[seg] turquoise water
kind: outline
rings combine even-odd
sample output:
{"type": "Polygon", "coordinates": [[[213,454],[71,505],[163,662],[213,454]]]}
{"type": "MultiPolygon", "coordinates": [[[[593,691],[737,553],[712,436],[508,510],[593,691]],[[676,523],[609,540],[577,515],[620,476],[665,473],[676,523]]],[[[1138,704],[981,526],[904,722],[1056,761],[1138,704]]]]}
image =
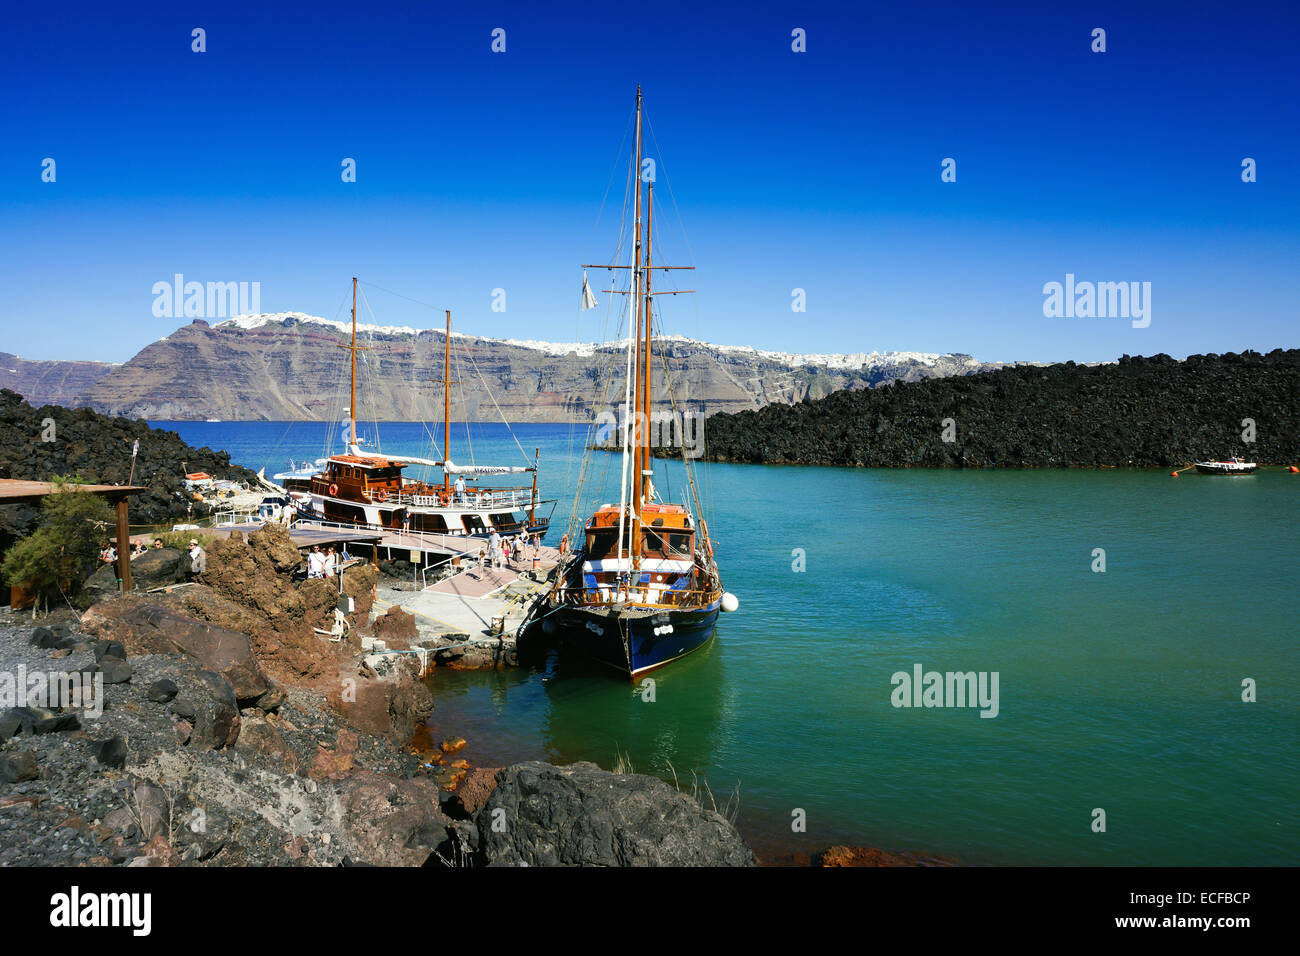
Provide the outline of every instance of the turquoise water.
{"type": "MultiPolygon", "coordinates": [[[[520,759],[593,760],[608,768],[621,752],[640,771],[707,781],[720,808],[739,785],[738,824],[749,842],[768,858],[842,842],[938,854],[973,863],[1094,864],[1296,864],[1300,859],[1295,807],[1300,796],[1297,546],[1300,478],[1276,470],[1233,480],[1145,471],[997,471],[861,470],[702,465],[724,584],[741,599],[740,612],[722,617],[715,642],[694,656],[657,673],[654,703],[610,676],[563,662],[539,671],[436,674],[434,732],[463,734],[471,763],[491,767],[520,759]],[[927,670],[999,673],[999,714],[990,720],[971,708],[895,708],[890,677],[917,664],[927,670]],[[1240,700],[1245,677],[1257,681],[1257,703],[1240,700]],[[1091,832],[1094,807],[1106,812],[1106,833],[1091,832]],[[806,812],[806,833],[791,832],[796,808],[806,812]],[[1095,548],[1105,549],[1106,572],[1092,572],[1095,548]],[[793,550],[804,549],[806,571],[793,571],[793,550]]],[[[192,443],[227,449],[239,463],[275,471],[293,458],[320,456],[325,425],[262,423],[164,423],[192,443]]],[[[551,538],[558,538],[572,501],[583,435],[565,426],[525,425],[515,431],[528,454],[542,446],[542,491],[562,498],[551,538]]],[[[500,426],[472,427],[477,460],[515,465],[523,455],[500,426]]],[[[584,508],[616,496],[618,456],[598,454],[584,508]]],[[[430,454],[422,425],[380,425],[387,450],[430,454]]],[[[656,483],[682,487],[679,464],[656,483]]]]}

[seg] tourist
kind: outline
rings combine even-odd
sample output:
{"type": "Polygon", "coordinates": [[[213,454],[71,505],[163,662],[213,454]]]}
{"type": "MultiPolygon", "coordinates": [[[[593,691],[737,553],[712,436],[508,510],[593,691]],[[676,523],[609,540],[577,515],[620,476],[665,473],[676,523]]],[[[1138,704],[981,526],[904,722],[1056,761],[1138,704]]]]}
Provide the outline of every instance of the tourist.
{"type": "Polygon", "coordinates": [[[485,546],[480,549],[478,556],[478,566],[480,570],[486,567],[488,559],[488,548],[485,546]]]}
{"type": "Polygon", "coordinates": [[[334,578],[338,564],[338,560],[333,547],[329,546],[326,550],[324,557],[323,573],[325,578],[334,578]]]}
{"type": "Polygon", "coordinates": [[[562,555],[568,553],[569,536],[567,533],[562,536],[560,543],[559,550],[562,555]]]}
{"type": "Polygon", "coordinates": [[[409,534],[411,522],[409,511],[404,511],[402,517],[402,530],[403,534],[409,534]]]}
{"type": "Polygon", "coordinates": [[[502,555],[501,556],[502,540],[495,528],[490,535],[488,548],[491,561],[492,567],[496,568],[500,566],[502,555]]]}
{"type": "Polygon", "coordinates": [[[319,545],[313,545],[312,549],[308,556],[308,578],[324,578],[324,571],[325,557],[321,550],[319,545]]]}
{"type": "Polygon", "coordinates": [[[189,543],[189,554],[191,559],[190,574],[192,579],[206,572],[206,553],[199,543],[196,539],[191,539],[189,543]]]}
{"type": "Polygon", "coordinates": [[[164,546],[163,542],[161,538],[155,538],[153,541],[153,550],[161,550],[164,546]]]}
{"type": "Polygon", "coordinates": [[[540,535],[535,535],[532,540],[531,549],[531,569],[535,578],[538,571],[540,555],[540,535]]]}
{"type": "Polygon", "coordinates": [[[455,501],[463,503],[465,500],[465,484],[463,476],[457,475],[454,485],[454,489],[456,494],[455,501]]]}

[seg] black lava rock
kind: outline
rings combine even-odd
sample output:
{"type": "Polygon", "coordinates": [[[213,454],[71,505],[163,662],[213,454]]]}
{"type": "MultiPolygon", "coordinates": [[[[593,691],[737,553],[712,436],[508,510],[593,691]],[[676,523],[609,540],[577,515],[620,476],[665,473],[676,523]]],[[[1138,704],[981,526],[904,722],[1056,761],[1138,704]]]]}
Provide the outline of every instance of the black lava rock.
{"type": "Polygon", "coordinates": [[[12,753],[0,754],[0,782],[11,783],[21,782],[36,779],[39,775],[39,770],[35,754],[29,751],[17,751],[12,753]]]}
{"type": "Polygon", "coordinates": [[[124,767],[128,750],[125,740],[119,736],[115,736],[107,740],[93,742],[92,747],[96,760],[100,763],[111,768],[120,769],[124,767]]]}
{"type": "Polygon", "coordinates": [[[1162,354],[1147,358],[1124,356],[1114,365],[1013,366],[994,371],[833,393],[819,400],[709,416],[704,427],[705,458],[716,461],[883,467],[1166,467],[1186,465],[1197,459],[1235,455],[1267,465],[1300,462],[1300,350],[1275,349],[1265,355],[1251,351],[1221,356],[1191,356],[1182,363],[1162,354]],[[1255,441],[1243,440],[1243,418],[1256,422],[1255,441]]]}
{"type": "MultiPolygon", "coordinates": [[[[77,731],[81,725],[76,715],[72,713],[61,713],[38,707],[18,707],[9,711],[4,720],[4,729],[9,728],[11,719],[16,719],[21,733],[32,735],[77,731]]],[[[12,732],[6,736],[13,736],[12,732]]]]}
{"type": "Polygon", "coordinates": [[[33,646],[45,649],[54,649],[57,639],[52,630],[49,628],[41,626],[34,629],[31,636],[30,643],[33,646]]]}
{"type": "Polygon", "coordinates": [[[479,840],[480,863],[488,865],[571,866],[754,866],[754,857],[730,822],[659,779],[645,775],[610,773],[586,761],[561,767],[529,761],[498,772],[496,789],[475,816],[479,840]]]}
{"type": "Polygon", "coordinates": [[[178,692],[178,687],[174,681],[164,678],[150,685],[147,691],[147,696],[149,700],[160,703],[167,703],[173,700],[178,692]]]}
{"type": "Polygon", "coordinates": [[[128,682],[131,678],[133,672],[132,665],[127,661],[110,656],[106,656],[98,667],[99,672],[103,675],[103,679],[106,684],[116,684],[128,682]]]}
{"type": "Polygon", "coordinates": [[[94,646],[94,652],[96,661],[102,663],[105,658],[115,658],[119,660],[125,660],[127,656],[125,649],[121,643],[113,641],[97,641],[94,646]]]}

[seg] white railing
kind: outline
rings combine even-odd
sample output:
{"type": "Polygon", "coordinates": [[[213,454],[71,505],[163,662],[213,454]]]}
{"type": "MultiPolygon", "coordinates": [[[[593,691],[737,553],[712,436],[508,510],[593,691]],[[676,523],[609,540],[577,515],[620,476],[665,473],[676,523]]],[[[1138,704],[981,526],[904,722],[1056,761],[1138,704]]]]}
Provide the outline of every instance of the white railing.
{"type": "Polygon", "coordinates": [[[450,493],[448,502],[443,503],[443,495],[400,492],[396,494],[387,494],[382,500],[374,493],[369,499],[375,503],[414,507],[445,508],[453,510],[493,510],[527,508],[532,502],[531,492],[526,490],[515,491],[450,493]]]}

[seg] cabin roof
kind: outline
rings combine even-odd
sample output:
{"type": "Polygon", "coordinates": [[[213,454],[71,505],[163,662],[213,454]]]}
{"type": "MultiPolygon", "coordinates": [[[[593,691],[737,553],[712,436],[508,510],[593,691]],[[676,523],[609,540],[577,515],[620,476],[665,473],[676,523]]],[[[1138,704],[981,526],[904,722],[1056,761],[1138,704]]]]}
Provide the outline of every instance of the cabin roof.
{"type": "Polygon", "coordinates": [[[329,462],[337,463],[355,467],[372,468],[404,467],[405,463],[397,460],[365,458],[353,455],[342,454],[329,457],[329,462]]]}

